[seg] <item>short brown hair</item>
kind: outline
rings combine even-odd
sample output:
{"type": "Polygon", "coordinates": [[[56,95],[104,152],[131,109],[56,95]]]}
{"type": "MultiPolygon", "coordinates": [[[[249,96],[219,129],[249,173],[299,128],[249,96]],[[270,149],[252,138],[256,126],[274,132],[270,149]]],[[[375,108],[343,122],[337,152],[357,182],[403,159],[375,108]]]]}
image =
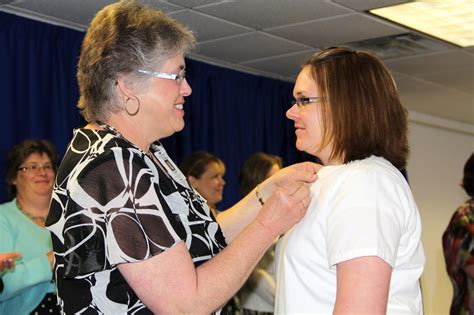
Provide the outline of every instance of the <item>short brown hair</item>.
{"type": "Polygon", "coordinates": [[[180,169],[186,177],[192,176],[197,179],[198,179],[204,174],[207,169],[208,165],[212,163],[216,163],[220,165],[225,165],[223,161],[216,156],[206,151],[195,151],[186,157],[180,165],[180,169]]]}
{"type": "Polygon", "coordinates": [[[242,196],[246,195],[259,184],[265,180],[268,173],[273,166],[277,165],[282,169],[282,161],[280,157],[275,155],[272,155],[260,152],[257,152],[250,156],[243,164],[240,172],[239,179],[240,185],[239,189],[242,196]]]}
{"type": "MultiPolygon", "coordinates": [[[[80,96],[78,107],[86,121],[105,120],[110,113],[117,112],[120,108],[116,93],[116,81],[119,74],[133,74],[140,69],[150,70],[161,66],[166,60],[175,56],[181,52],[185,53],[195,45],[195,38],[192,32],[182,24],[158,10],[138,5],[132,0],[125,0],[107,6],[97,13],[89,27],[82,44],[77,76],[80,90],[80,96]]],[[[138,75],[132,77],[137,86],[143,86],[151,79],[147,76],[138,75]]]]}
{"type": "Polygon", "coordinates": [[[303,67],[310,66],[312,74],[321,94],[326,97],[326,101],[322,103],[323,147],[332,141],[333,147],[330,158],[340,158],[345,163],[366,158],[373,155],[382,157],[389,161],[397,168],[405,168],[409,149],[407,137],[407,111],[401,104],[394,80],[388,70],[378,58],[366,52],[352,50],[345,48],[328,48],[313,55],[304,63],[303,67]]]}
{"type": "Polygon", "coordinates": [[[55,172],[57,168],[57,157],[55,149],[53,144],[46,140],[32,140],[28,139],[12,147],[8,153],[7,157],[6,166],[7,197],[9,201],[15,197],[16,197],[17,191],[16,187],[13,182],[17,175],[18,169],[23,162],[33,153],[46,154],[49,158],[52,164],[55,172]]]}

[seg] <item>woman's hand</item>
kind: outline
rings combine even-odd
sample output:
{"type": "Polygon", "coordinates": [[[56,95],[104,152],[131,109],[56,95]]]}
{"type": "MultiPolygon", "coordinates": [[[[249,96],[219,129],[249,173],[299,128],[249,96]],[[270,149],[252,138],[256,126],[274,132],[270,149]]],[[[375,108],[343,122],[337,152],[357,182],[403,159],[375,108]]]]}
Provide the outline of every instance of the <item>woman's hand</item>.
{"type": "Polygon", "coordinates": [[[268,199],[278,187],[280,187],[289,192],[294,192],[303,184],[310,184],[317,180],[317,173],[322,166],[322,165],[310,162],[304,162],[285,167],[259,185],[259,189],[264,201],[268,199]]]}
{"type": "Polygon", "coordinates": [[[0,274],[14,268],[15,264],[15,260],[21,257],[21,253],[17,252],[8,252],[6,253],[0,253],[0,274]]]}
{"type": "Polygon", "coordinates": [[[276,237],[283,234],[288,230],[302,218],[306,212],[307,208],[310,203],[310,191],[307,185],[301,182],[295,190],[288,190],[288,188],[278,188],[266,202],[260,211],[256,219],[256,220],[268,230],[276,237]]]}

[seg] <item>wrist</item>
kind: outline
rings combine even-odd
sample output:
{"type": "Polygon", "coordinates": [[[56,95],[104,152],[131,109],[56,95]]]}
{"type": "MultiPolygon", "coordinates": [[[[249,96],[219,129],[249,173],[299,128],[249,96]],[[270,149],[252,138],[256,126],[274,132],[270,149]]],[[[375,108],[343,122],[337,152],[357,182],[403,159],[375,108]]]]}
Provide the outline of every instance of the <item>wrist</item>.
{"type": "Polygon", "coordinates": [[[280,234],[279,231],[275,229],[272,225],[265,222],[265,219],[263,219],[259,216],[258,215],[254,222],[260,231],[265,233],[265,238],[268,237],[270,241],[271,240],[276,240],[274,239],[281,235],[280,234]]]}

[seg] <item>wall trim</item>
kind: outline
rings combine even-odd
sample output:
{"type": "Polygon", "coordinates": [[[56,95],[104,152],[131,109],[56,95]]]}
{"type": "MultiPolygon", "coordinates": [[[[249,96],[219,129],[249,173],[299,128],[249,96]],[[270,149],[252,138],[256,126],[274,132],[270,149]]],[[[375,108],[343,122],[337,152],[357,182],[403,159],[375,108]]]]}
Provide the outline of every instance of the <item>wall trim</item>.
{"type": "Polygon", "coordinates": [[[414,111],[409,111],[408,119],[410,123],[411,122],[429,126],[434,127],[469,135],[474,135],[474,124],[470,124],[448,119],[414,111]]]}

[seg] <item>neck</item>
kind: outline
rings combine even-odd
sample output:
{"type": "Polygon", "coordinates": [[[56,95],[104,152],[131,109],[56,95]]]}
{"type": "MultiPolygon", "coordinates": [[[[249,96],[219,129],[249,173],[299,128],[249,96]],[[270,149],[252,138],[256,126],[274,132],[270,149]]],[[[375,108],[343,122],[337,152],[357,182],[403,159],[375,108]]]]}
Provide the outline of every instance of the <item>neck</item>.
{"type": "Polygon", "coordinates": [[[34,214],[45,215],[49,212],[50,195],[42,196],[26,196],[21,194],[17,194],[17,202],[20,208],[24,211],[34,214]]]}
{"type": "Polygon", "coordinates": [[[142,127],[134,120],[125,114],[118,113],[120,114],[111,115],[105,123],[114,128],[126,139],[132,143],[137,146],[145,152],[148,152],[151,144],[152,143],[157,140],[147,135],[145,131],[147,129],[142,127]]]}
{"type": "Polygon", "coordinates": [[[217,216],[218,212],[218,211],[215,204],[212,204],[208,203],[208,205],[210,209],[214,216],[215,217],[217,216]]]}

